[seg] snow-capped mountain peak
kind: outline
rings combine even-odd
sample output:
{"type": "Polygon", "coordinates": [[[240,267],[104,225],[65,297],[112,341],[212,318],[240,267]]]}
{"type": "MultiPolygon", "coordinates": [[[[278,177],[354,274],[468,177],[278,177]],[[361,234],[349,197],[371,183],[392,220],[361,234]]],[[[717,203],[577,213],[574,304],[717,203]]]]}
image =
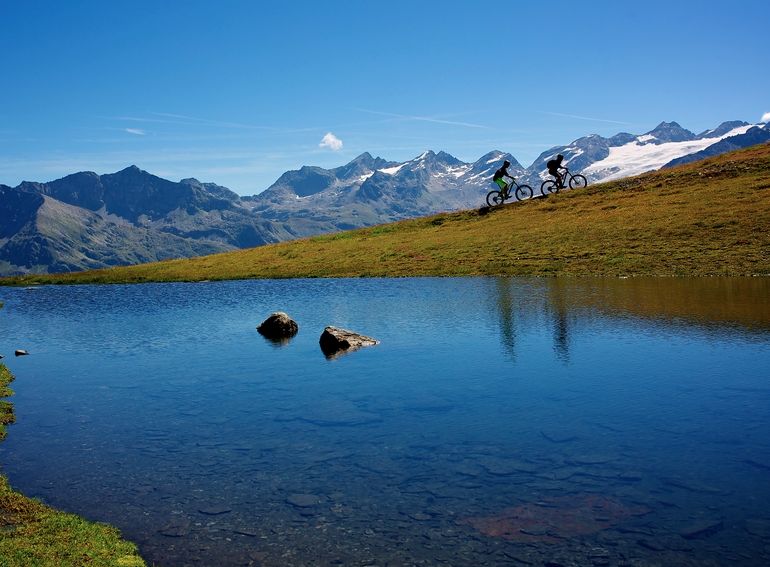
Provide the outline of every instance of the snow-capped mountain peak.
{"type": "Polygon", "coordinates": [[[700,151],[723,139],[744,134],[753,126],[745,123],[730,129],[718,136],[714,136],[707,132],[704,137],[699,137],[684,129],[675,123],[663,123],[651,131],[619,146],[609,147],[607,156],[588,165],[581,172],[593,181],[606,181],[659,169],[674,159],[700,151]]]}

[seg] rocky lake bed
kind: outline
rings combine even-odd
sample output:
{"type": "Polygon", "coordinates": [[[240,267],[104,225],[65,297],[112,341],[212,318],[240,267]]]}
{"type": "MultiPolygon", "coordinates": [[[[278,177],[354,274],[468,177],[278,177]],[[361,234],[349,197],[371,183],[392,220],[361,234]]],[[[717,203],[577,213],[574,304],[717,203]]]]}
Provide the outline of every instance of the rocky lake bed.
{"type": "Polygon", "coordinates": [[[337,281],[253,282],[4,290],[0,353],[23,345],[32,355],[12,359],[17,420],[0,449],[0,461],[13,486],[54,506],[118,526],[148,561],[163,565],[546,565],[551,566],[756,565],[770,562],[770,441],[770,391],[764,383],[770,337],[765,323],[734,317],[733,321],[651,317],[609,308],[611,293],[539,280],[467,279],[348,281],[342,290],[337,281]],[[326,358],[319,348],[319,333],[330,323],[364,332],[381,342],[342,357],[326,358]],[[278,344],[260,336],[254,327],[279,305],[298,320],[299,333],[278,344]]]}

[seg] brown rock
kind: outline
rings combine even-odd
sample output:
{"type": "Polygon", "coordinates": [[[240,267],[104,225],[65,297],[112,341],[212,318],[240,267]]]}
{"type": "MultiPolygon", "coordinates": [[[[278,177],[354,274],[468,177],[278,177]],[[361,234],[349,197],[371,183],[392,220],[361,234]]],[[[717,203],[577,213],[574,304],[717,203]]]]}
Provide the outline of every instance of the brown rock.
{"type": "Polygon", "coordinates": [[[297,334],[298,330],[298,325],[289,315],[284,312],[274,312],[264,321],[257,327],[258,332],[270,340],[278,341],[282,341],[290,338],[297,334]]]}
{"type": "Polygon", "coordinates": [[[371,346],[379,344],[379,340],[347,330],[331,326],[327,326],[324,330],[319,341],[321,349],[327,357],[332,357],[342,351],[354,350],[364,346],[371,346]]]}

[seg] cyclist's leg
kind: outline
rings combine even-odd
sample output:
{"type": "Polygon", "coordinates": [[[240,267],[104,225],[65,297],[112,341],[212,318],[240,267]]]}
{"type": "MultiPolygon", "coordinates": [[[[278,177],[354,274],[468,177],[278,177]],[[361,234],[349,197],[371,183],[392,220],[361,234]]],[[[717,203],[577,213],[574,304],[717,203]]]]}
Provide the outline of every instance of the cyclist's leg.
{"type": "Polygon", "coordinates": [[[560,180],[559,176],[558,171],[550,169],[548,170],[549,174],[555,179],[557,184],[560,184],[560,180]]]}

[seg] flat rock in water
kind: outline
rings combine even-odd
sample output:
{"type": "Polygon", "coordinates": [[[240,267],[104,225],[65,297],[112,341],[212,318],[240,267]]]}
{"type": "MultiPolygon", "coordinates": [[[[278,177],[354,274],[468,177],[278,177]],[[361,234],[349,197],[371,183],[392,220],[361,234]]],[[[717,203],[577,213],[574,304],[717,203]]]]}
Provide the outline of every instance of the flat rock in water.
{"type": "Polygon", "coordinates": [[[355,426],[379,422],[383,420],[380,415],[359,409],[355,404],[345,401],[318,402],[320,403],[308,407],[304,413],[298,419],[320,426],[355,426]]]}
{"type": "Polygon", "coordinates": [[[29,355],[29,352],[25,350],[21,349],[17,349],[14,354],[18,357],[19,356],[24,356],[29,355]]]}
{"type": "Polygon", "coordinates": [[[692,481],[678,478],[663,477],[665,478],[661,478],[662,482],[667,485],[698,493],[717,494],[722,493],[720,489],[700,483],[696,481],[692,481]]]}
{"type": "Polygon", "coordinates": [[[298,330],[298,325],[289,315],[284,312],[274,312],[264,321],[257,327],[258,332],[270,340],[279,341],[285,340],[290,338],[297,334],[298,330]]]}
{"type": "Polygon", "coordinates": [[[311,494],[305,494],[300,493],[296,494],[291,494],[286,498],[286,502],[297,508],[307,508],[315,506],[320,503],[320,499],[317,495],[311,494]]]}
{"type": "Polygon", "coordinates": [[[332,326],[327,326],[321,335],[319,342],[321,349],[325,356],[332,357],[337,354],[344,351],[354,350],[366,346],[371,346],[379,344],[379,340],[350,331],[332,326]]]}
{"type": "Polygon", "coordinates": [[[770,539],[770,520],[762,519],[747,519],[745,523],[745,527],[746,531],[753,535],[762,537],[770,539]]]}
{"type": "Polygon", "coordinates": [[[231,512],[232,510],[231,508],[224,506],[220,506],[214,505],[216,506],[211,506],[199,508],[199,512],[206,515],[219,515],[231,512]]]}
{"type": "Polygon", "coordinates": [[[569,443],[577,440],[579,437],[569,432],[548,432],[541,430],[541,435],[547,440],[553,443],[569,443]]]}
{"type": "Polygon", "coordinates": [[[720,519],[704,519],[688,526],[679,531],[679,535],[685,539],[692,539],[708,537],[723,529],[723,521],[720,519]]]}
{"type": "Polygon", "coordinates": [[[190,528],[190,524],[189,520],[183,519],[174,519],[158,530],[158,533],[167,537],[183,537],[189,534],[190,528]]]}

